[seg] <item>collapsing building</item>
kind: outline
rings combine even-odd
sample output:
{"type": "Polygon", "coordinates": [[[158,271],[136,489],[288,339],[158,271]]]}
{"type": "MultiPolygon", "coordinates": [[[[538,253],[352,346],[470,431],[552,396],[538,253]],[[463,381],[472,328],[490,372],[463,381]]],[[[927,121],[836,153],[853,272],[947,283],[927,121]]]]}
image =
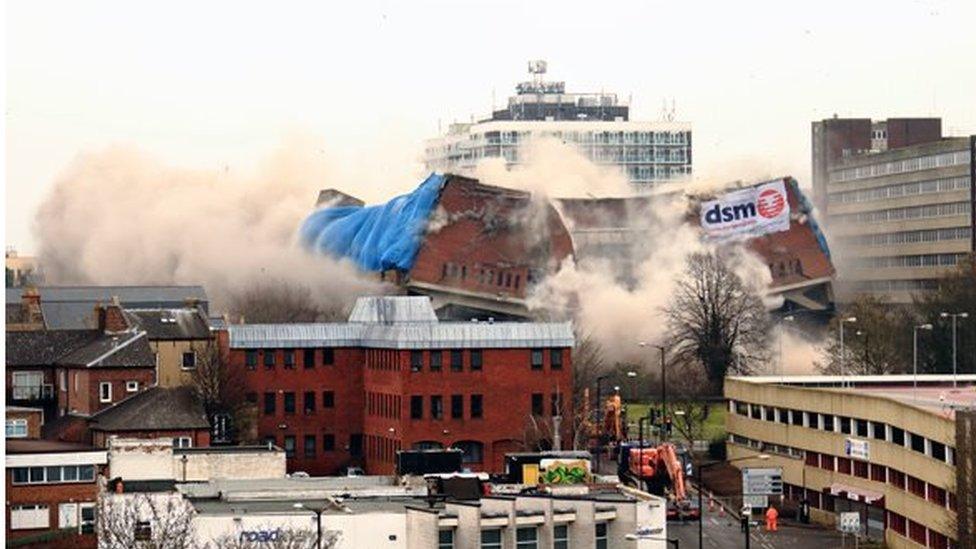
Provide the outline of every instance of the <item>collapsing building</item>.
{"type": "MultiPolygon", "coordinates": [[[[407,295],[429,295],[440,318],[450,320],[483,319],[522,319],[531,316],[527,303],[532,287],[557,270],[567,257],[579,262],[606,260],[614,263],[622,284],[633,284],[630,272],[649,255],[647,232],[652,225],[656,202],[674,197],[655,195],[615,198],[561,199],[551,202],[522,191],[486,185],[466,176],[432,174],[414,191],[381,205],[364,207],[337,192],[323,191],[323,196],[344,196],[343,205],[323,204],[305,220],[299,234],[307,249],[349,259],[362,268],[397,284],[407,295]]],[[[711,199],[693,198],[688,222],[700,222],[703,238],[723,240],[741,239],[768,264],[772,279],[770,292],[783,298],[780,310],[829,313],[833,306],[831,283],[834,272],[828,247],[812,215],[812,209],[794,179],[788,178],[744,188],[711,199]]]]}

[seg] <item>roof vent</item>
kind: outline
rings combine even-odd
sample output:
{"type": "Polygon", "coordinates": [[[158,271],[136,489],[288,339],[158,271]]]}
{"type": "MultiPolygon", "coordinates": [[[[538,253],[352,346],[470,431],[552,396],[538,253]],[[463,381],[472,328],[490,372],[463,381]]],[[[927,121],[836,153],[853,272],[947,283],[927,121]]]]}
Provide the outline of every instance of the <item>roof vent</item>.
{"type": "Polygon", "coordinates": [[[488,323],[490,324],[494,324],[495,319],[493,317],[489,317],[488,319],[488,323]]]}

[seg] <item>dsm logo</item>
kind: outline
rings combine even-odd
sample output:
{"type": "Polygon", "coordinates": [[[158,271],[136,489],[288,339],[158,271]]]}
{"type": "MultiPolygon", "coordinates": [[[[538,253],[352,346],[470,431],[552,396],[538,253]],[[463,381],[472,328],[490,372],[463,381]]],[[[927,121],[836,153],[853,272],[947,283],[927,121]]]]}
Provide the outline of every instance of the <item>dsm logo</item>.
{"type": "Polygon", "coordinates": [[[709,224],[717,224],[749,219],[759,216],[768,219],[776,218],[783,212],[786,206],[786,200],[782,193],[775,189],[766,189],[754,200],[732,205],[723,206],[719,201],[705,213],[705,221],[709,224]]]}

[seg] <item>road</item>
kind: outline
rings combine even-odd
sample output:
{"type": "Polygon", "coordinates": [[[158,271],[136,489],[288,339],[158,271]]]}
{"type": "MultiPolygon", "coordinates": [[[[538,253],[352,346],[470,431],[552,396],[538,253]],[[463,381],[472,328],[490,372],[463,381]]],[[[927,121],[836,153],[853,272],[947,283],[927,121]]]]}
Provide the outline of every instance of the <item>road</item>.
{"type": "MultiPolygon", "coordinates": [[[[754,521],[751,528],[750,549],[820,549],[841,548],[842,542],[839,533],[830,530],[780,523],[778,532],[766,532],[758,521],[754,521]]],[[[720,515],[717,505],[714,511],[709,512],[706,505],[703,526],[704,549],[741,549],[745,547],[745,538],[737,518],[726,513],[720,515]]],[[[681,549],[698,548],[698,522],[669,522],[667,528],[668,537],[679,540],[681,549]]],[[[854,547],[850,539],[847,546],[854,547]]]]}

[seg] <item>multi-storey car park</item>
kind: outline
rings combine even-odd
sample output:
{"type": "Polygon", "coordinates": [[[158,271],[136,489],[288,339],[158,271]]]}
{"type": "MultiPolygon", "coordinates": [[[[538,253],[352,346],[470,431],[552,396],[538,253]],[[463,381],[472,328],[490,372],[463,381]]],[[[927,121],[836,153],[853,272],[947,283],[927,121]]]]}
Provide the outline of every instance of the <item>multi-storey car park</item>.
{"type": "Polygon", "coordinates": [[[972,418],[976,404],[976,375],[923,375],[892,375],[884,376],[855,376],[737,377],[726,379],[725,396],[728,400],[727,445],[729,460],[765,454],[771,457],[760,465],[783,468],[784,497],[793,503],[808,502],[811,520],[826,523],[836,522],[838,512],[855,511],[861,514],[862,533],[893,548],[946,548],[958,541],[957,520],[972,514],[972,494],[976,489],[971,469],[964,465],[972,461],[972,418]]]}

